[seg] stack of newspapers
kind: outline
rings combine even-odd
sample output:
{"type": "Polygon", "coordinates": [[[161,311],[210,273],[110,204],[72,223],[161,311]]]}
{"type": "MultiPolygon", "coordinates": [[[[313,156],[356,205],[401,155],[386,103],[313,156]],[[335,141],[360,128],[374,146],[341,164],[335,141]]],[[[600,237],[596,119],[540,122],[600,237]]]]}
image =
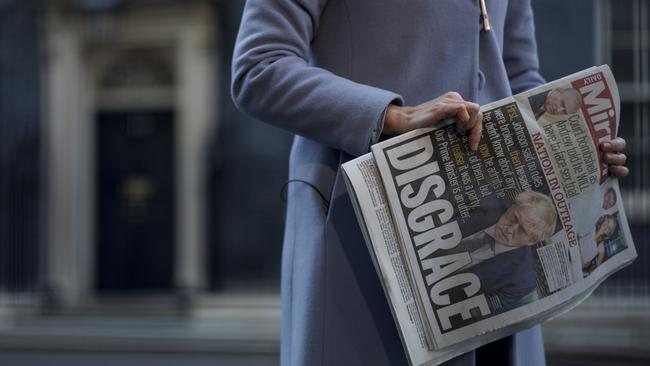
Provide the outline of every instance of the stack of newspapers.
{"type": "Polygon", "coordinates": [[[412,365],[434,365],[567,311],[581,302],[608,276],[633,261],[636,255],[624,210],[617,180],[610,177],[599,148],[600,143],[614,138],[618,130],[620,101],[617,87],[609,66],[590,68],[523,93],[483,106],[483,130],[477,152],[468,148],[467,136],[457,134],[453,119],[430,128],[416,130],[373,145],[372,152],[343,164],[347,185],[359,222],[394,316],[405,350],[412,365]]]}

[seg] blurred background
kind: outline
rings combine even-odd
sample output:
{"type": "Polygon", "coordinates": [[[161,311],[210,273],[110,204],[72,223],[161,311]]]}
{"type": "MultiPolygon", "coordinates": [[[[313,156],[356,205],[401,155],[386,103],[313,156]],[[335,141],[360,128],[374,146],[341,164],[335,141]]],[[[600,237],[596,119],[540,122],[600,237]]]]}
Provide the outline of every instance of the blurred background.
{"type": "MultiPolygon", "coordinates": [[[[0,365],[274,365],[278,363],[280,318],[279,271],[285,205],[281,196],[286,177],[291,135],[240,114],[229,97],[230,60],[244,0],[0,0],[0,365]]],[[[621,181],[625,205],[639,255],[636,263],[612,277],[583,305],[543,326],[549,365],[645,365],[650,363],[650,253],[647,243],[650,235],[650,0],[533,0],[542,73],[548,81],[596,64],[609,63],[618,79],[622,100],[621,135],[627,139],[630,176],[621,181]]]]}

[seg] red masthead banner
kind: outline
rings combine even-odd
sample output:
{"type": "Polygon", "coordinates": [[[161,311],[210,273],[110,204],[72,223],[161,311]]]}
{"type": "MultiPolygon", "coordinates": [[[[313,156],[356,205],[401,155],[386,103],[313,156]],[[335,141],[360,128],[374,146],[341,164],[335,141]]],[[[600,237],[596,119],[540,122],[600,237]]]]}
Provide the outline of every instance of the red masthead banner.
{"type": "MultiPolygon", "coordinates": [[[[616,136],[616,114],[615,105],[610,91],[602,71],[572,82],[572,86],[581,93],[583,99],[582,110],[593,139],[597,147],[604,141],[610,140],[616,136]]],[[[602,162],[602,157],[600,157],[600,182],[603,183],[607,177],[607,165],[602,162]]]]}

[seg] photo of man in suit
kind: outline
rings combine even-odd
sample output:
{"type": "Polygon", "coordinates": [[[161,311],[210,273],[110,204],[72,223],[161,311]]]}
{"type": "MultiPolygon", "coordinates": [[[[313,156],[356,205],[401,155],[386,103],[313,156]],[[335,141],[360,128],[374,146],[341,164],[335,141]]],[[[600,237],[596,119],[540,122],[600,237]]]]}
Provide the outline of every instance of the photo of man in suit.
{"type": "Polygon", "coordinates": [[[512,204],[493,226],[488,227],[462,240],[453,252],[469,252],[472,262],[462,270],[478,275],[481,280],[482,289],[488,300],[492,314],[504,312],[533,301],[537,299],[536,280],[533,246],[542,243],[549,243],[556,227],[557,213],[551,198],[547,195],[529,190],[519,193],[512,204]]]}
{"type": "Polygon", "coordinates": [[[572,114],[578,111],[583,102],[582,96],[576,89],[570,88],[557,88],[533,96],[529,98],[529,102],[537,120],[545,113],[548,113],[554,115],[572,114]]]}

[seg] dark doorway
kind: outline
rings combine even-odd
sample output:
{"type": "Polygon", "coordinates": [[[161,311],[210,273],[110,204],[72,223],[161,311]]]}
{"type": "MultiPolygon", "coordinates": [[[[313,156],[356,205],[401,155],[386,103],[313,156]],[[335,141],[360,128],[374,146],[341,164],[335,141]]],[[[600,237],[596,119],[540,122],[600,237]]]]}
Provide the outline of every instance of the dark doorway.
{"type": "Polygon", "coordinates": [[[44,162],[43,123],[40,109],[42,102],[42,50],[39,46],[43,44],[40,24],[36,16],[37,5],[33,1],[5,0],[0,2],[0,294],[5,304],[23,304],[36,299],[34,295],[45,285],[44,237],[44,162]]]}
{"type": "Polygon", "coordinates": [[[96,230],[98,247],[96,253],[96,285],[99,292],[164,291],[172,288],[174,243],[175,232],[174,223],[174,131],[172,111],[130,111],[126,112],[100,112],[97,116],[96,140],[97,154],[96,230]]]}

